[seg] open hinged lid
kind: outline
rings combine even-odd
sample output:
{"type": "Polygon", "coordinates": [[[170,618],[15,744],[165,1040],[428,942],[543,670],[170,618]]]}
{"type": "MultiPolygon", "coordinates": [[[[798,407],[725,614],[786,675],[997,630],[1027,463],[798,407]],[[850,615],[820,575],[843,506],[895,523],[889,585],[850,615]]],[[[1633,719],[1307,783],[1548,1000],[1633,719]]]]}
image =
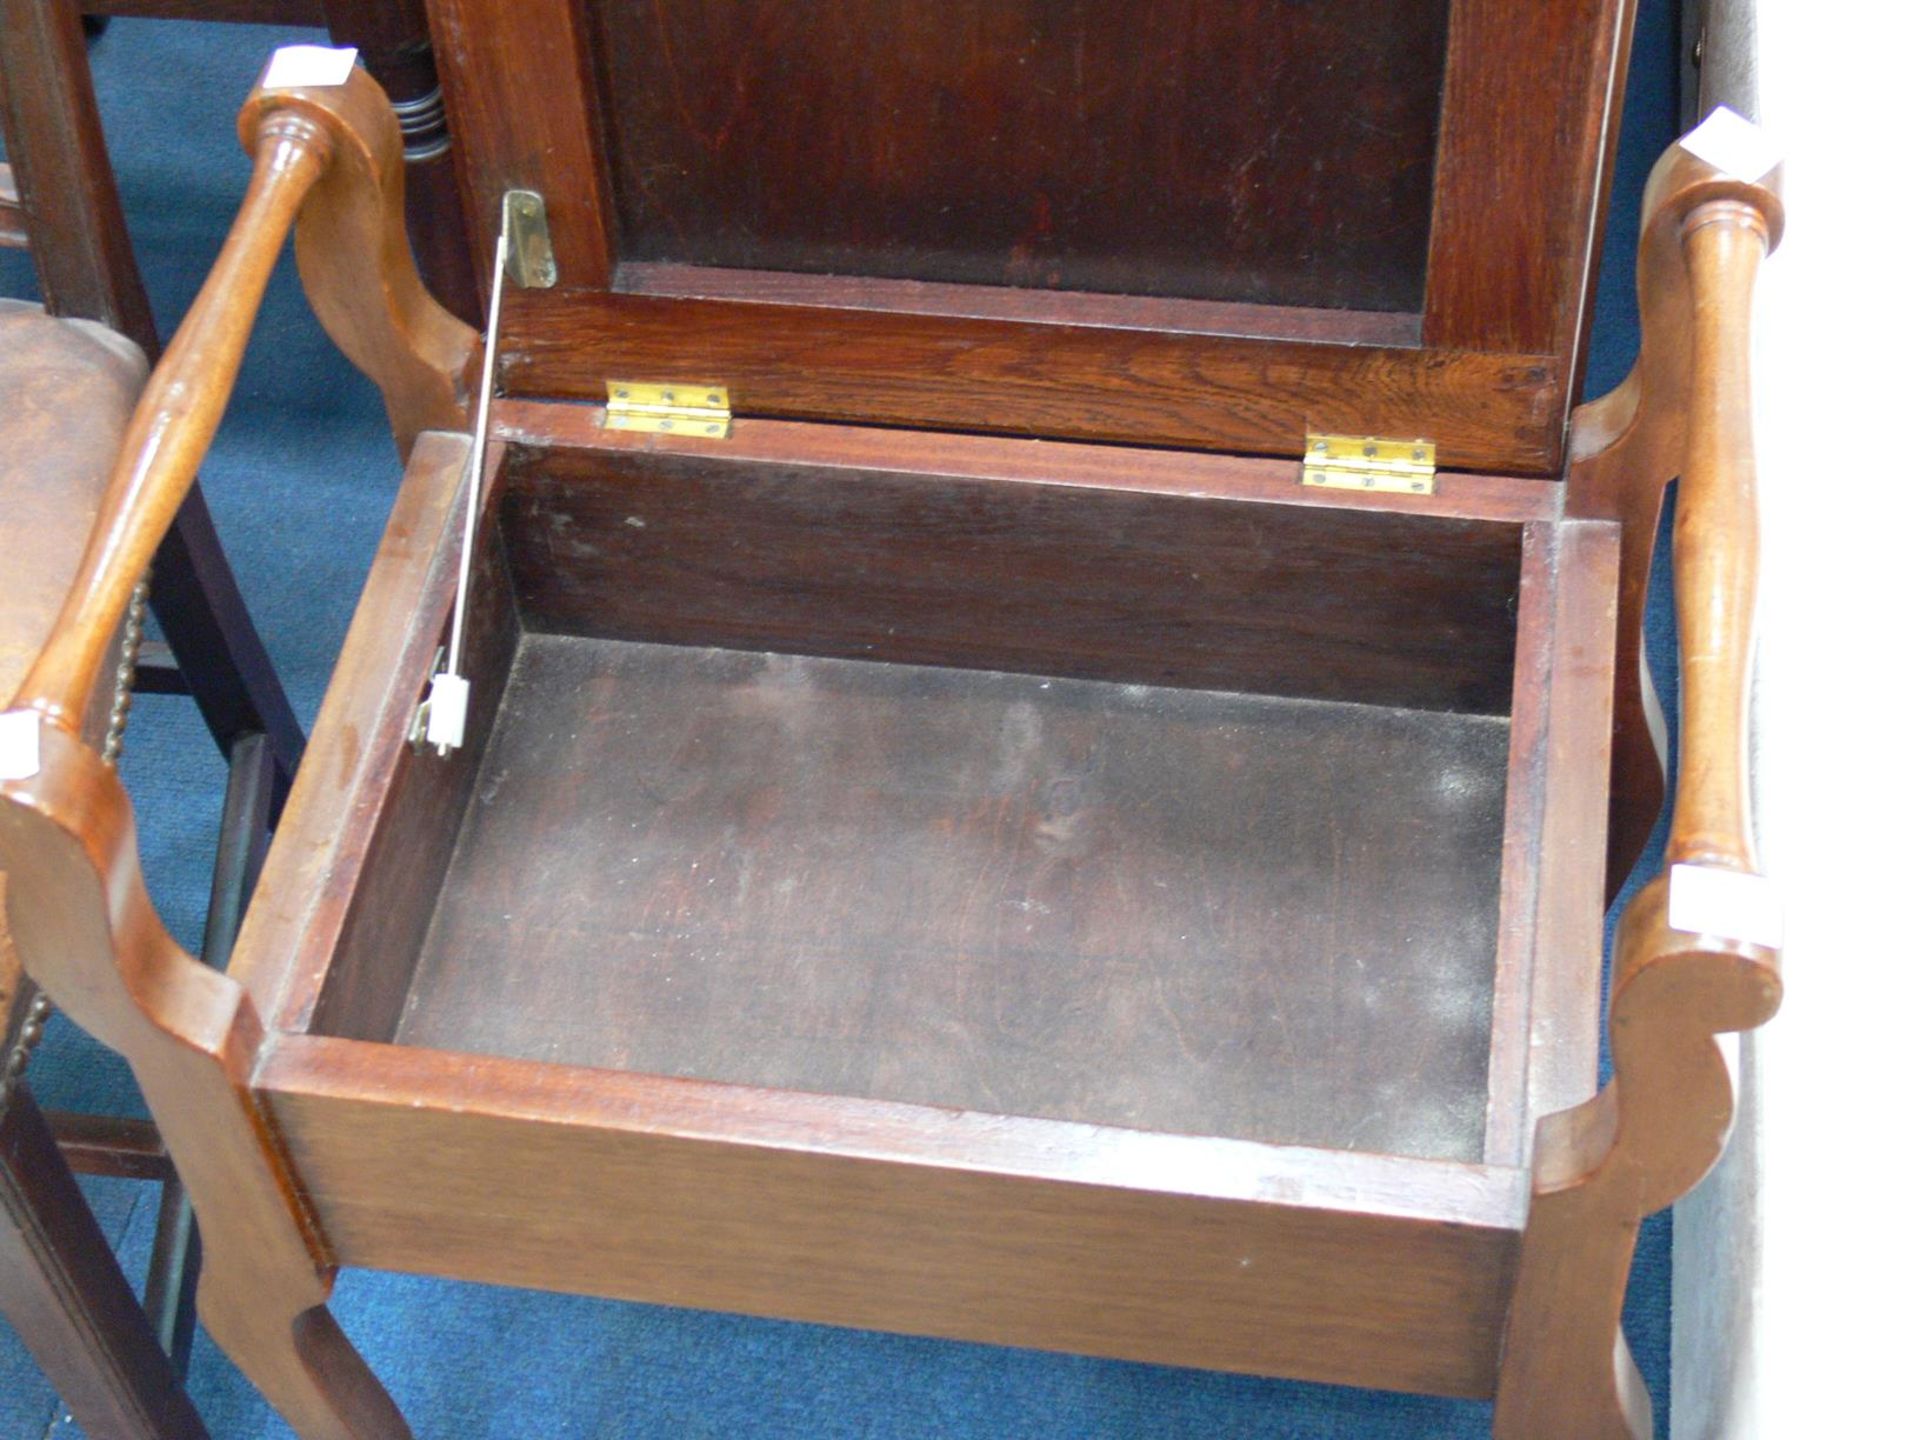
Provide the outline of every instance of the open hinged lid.
{"type": "Polygon", "coordinates": [[[1299,455],[1310,431],[1431,439],[1445,468],[1558,475],[1581,343],[1627,0],[845,0],[821,6],[770,0],[431,1],[476,246],[489,255],[503,191],[524,187],[544,197],[559,284],[506,294],[498,379],[504,394],[604,399],[610,379],[727,386],[737,414],[1299,455]]]}

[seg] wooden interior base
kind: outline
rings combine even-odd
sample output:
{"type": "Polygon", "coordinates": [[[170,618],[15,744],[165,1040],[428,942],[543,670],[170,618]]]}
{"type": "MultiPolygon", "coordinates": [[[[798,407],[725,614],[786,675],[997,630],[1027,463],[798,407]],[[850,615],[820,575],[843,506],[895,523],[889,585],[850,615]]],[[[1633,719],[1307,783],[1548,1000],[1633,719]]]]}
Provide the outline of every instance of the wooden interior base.
{"type": "Polygon", "coordinates": [[[992,1112],[1440,1158],[1480,1159],[1485,1115],[1508,725],[1503,718],[529,633],[521,640],[395,1038],[403,1044],[992,1112]]]}

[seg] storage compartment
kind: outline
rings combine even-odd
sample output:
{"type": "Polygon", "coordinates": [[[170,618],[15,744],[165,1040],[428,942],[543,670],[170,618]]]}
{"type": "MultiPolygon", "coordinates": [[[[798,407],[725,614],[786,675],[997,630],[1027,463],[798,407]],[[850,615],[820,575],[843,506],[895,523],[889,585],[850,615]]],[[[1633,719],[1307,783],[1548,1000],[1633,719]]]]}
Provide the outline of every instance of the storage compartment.
{"type": "Polygon", "coordinates": [[[1503,503],[1425,502],[1428,513],[1304,490],[1276,464],[950,438],[900,457],[885,436],[831,432],[832,463],[813,448],[814,427],[748,424],[729,446],[515,443],[505,447],[491,494],[469,661],[480,705],[466,751],[406,756],[390,789],[311,1027],[319,1033],[450,1051],[1092,1124],[1451,1160],[1484,1158],[1497,1048],[1519,1042],[1520,1011],[1497,1021],[1507,816],[1533,804],[1509,793],[1509,734],[1524,545],[1508,482],[1476,482],[1503,503]]]}

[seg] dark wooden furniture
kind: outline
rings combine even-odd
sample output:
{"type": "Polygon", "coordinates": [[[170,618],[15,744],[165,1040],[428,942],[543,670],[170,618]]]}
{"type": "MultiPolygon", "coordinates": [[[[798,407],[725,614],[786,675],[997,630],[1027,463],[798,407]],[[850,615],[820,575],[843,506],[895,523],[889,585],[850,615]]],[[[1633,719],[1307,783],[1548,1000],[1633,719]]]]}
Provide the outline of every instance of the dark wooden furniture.
{"type": "MultiPolygon", "coordinates": [[[[0,597],[0,687],[12,690],[48,637],[96,519],[122,434],[159,347],[102,144],[77,14],[45,0],[8,0],[1,8],[0,109],[13,162],[0,189],[0,241],[31,248],[46,306],[0,299],[0,496],[0,549],[7,557],[0,597]]],[[[26,1060],[47,1013],[46,998],[22,975],[4,924],[0,924],[0,1305],[74,1414],[93,1436],[180,1439],[203,1434],[180,1383],[193,1335],[198,1243],[186,1195],[151,1125],[74,1116],[43,1117],[23,1082],[26,1060]],[[75,1168],[156,1179],[164,1194],[142,1312],[60,1155],[62,1141],[75,1168]]],[[[83,731],[114,754],[130,688],[160,688],[193,696],[232,766],[203,957],[223,966],[264,850],[268,815],[283,802],[304,741],[248,617],[200,496],[192,490],[158,550],[142,591],[160,620],[166,643],[139,641],[137,615],[101,674],[83,731]]]]}
{"type": "Polygon", "coordinates": [[[256,176],[230,245],[147,398],[83,581],[14,706],[38,754],[0,806],[0,854],[21,871],[9,901],[28,966],[132,1062],[206,1219],[209,1327],[307,1440],[405,1431],[324,1306],[335,1265],[361,1265],[1155,1361],[1495,1399],[1502,1437],[1645,1436],[1649,1414],[1617,1324],[1637,1224],[1711,1166],[1731,1111],[1714,1033],[1761,1023],[1779,1001],[1777,955],[1761,938],[1670,929],[1669,878],[1750,879],[1744,736],[1754,546],[1745,367],[1747,288],[1782,223],[1776,195],[1675,148],[1650,182],[1640,253],[1645,355],[1618,392],[1573,412],[1626,6],[1588,3],[1145,6],[867,0],[811,15],[747,0],[538,9],[491,0],[440,0],[430,8],[477,238],[516,188],[543,197],[558,285],[505,292],[463,663],[475,691],[466,744],[445,754],[412,741],[459,584],[475,337],[426,302],[400,241],[397,135],[369,84],[255,95],[241,117],[256,176]],[[117,604],[217,419],[273,252],[298,215],[301,267],[320,318],[385,391],[408,473],[228,978],[197,968],[161,934],[129,873],[128,803],[75,730],[117,604]],[[1627,912],[1610,998],[1616,1077],[1596,1095],[1603,906],[1658,814],[1663,762],[1640,691],[1642,609],[1656,518],[1674,476],[1685,708],[1669,865],[1627,912]],[[1315,432],[1417,439],[1440,471],[1418,487],[1322,485],[1315,432]],[[733,398],[734,417],[606,423],[620,381],[733,398]]]}

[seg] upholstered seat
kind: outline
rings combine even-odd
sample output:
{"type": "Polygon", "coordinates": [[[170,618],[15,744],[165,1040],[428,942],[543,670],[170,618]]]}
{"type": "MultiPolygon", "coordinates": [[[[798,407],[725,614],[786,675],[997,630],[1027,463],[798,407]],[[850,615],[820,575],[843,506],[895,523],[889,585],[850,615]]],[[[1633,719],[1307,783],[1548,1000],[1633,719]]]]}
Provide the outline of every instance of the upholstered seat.
{"type": "MultiPolygon", "coordinates": [[[[148,371],[145,356],[134,342],[96,322],[52,317],[37,305],[0,298],[0,558],[0,697],[11,697],[52,628],[82,555],[113,461],[148,371]]],[[[93,731],[104,725],[104,707],[96,704],[90,718],[93,731]]]]}

